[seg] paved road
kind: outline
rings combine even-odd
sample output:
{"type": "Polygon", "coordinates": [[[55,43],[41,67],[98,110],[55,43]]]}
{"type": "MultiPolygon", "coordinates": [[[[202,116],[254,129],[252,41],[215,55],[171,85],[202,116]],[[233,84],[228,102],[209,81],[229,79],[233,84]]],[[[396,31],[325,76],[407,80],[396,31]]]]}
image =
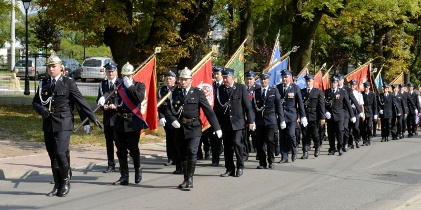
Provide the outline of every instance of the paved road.
{"type": "Polygon", "coordinates": [[[162,166],[166,158],[162,155],[153,155],[142,159],[144,178],[139,185],[133,184],[133,170],[130,175],[131,184],[127,186],[114,186],[110,184],[119,178],[119,173],[103,174],[105,160],[91,159],[92,163],[74,170],[71,191],[67,198],[47,197],[44,194],[53,187],[48,182],[52,179],[50,174],[33,175],[0,181],[0,209],[395,209],[421,209],[421,162],[421,138],[410,138],[382,143],[377,137],[371,146],[352,150],[341,156],[328,156],[326,141],[321,154],[317,159],[312,156],[307,160],[298,160],[294,163],[276,164],[274,170],[259,170],[254,168],[259,164],[255,161],[254,154],[246,164],[246,168],[242,177],[238,178],[233,177],[223,178],[218,176],[226,170],[222,167],[211,167],[209,161],[199,161],[194,180],[194,189],[189,192],[181,191],[175,188],[183,180],[182,176],[170,174],[175,168],[162,166]]]}

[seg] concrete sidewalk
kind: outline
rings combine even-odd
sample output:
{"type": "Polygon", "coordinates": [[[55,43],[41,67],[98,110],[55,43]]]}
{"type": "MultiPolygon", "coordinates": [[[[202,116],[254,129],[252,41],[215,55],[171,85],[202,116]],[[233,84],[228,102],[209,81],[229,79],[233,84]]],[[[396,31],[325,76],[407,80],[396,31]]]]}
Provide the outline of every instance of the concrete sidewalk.
{"type": "MultiPolygon", "coordinates": [[[[28,176],[51,173],[50,161],[46,150],[44,153],[32,155],[0,159],[0,179],[13,179],[20,178],[22,179],[28,176]]],[[[104,170],[107,165],[106,148],[88,148],[74,147],[70,146],[71,162],[71,167],[75,169],[88,168],[97,165],[104,165],[104,170]]],[[[159,156],[166,157],[166,149],[165,142],[142,144],[140,146],[141,159],[159,156]]],[[[115,158],[117,160],[116,155],[115,158]]]]}

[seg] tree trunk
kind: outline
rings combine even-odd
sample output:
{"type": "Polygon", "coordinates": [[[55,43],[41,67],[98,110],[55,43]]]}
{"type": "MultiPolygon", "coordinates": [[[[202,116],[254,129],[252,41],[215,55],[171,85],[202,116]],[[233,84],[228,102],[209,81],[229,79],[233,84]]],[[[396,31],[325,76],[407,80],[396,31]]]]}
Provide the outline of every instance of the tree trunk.
{"type": "Polygon", "coordinates": [[[311,55],[312,47],[311,45],[318,26],[323,15],[323,11],[314,11],[314,18],[310,21],[297,16],[292,24],[292,41],[291,39],[292,46],[299,46],[297,52],[291,53],[290,58],[290,63],[291,69],[295,75],[299,71],[311,60],[311,55]]]}
{"type": "Polygon", "coordinates": [[[188,37],[193,37],[197,43],[189,47],[189,51],[190,57],[180,59],[179,64],[179,68],[183,69],[184,67],[193,68],[203,57],[203,56],[209,52],[202,52],[205,45],[205,40],[209,31],[210,27],[209,23],[214,4],[214,0],[196,0],[196,5],[193,5],[193,9],[188,11],[184,11],[183,13],[186,18],[186,21],[182,22],[180,28],[180,37],[184,40],[188,37]]]}
{"type": "Polygon", "coordinates": [[[244,8],[240,8],[240,19],[242,20],[240,28],[240,40],[241,42],[247,38],[247,40],[245,43],[245,48],[248,52],[245,52],[245,57],[246,61],[245,62],[244,71],[247,72],[253,70],[254,64],[254,58],[253,54],[254,48],[254,27],[251,15],[252,13],[251,0],[245,0],[245,3],[244,8]]]}

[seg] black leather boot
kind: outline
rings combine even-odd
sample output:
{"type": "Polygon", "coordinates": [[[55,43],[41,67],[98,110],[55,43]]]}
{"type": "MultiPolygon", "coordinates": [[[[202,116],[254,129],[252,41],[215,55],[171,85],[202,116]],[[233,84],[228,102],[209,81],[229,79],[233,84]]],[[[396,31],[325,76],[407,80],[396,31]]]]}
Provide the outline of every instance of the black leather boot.
{"type": "Polygon", "coordinates": [[[70,189],[70,183],[69,172],[70,168],[68,164],[67,165],[60,167],[60,178],[61,176],[60,182],[61,180],[60,188],[58,194],[59,197],[64,197],[69,193],[70,189]]]}
{"type": "Polygon", "coordinates": [[[303,157],[302,155],[301,159],[308,159],[308,154],[309,146],[303,146],[303,157]]]}
{"type": "Polygon", "coordinates": [[[182,168],[184,176],[184,181],[177,187],[181,189],[182,189],[186,188],[188,181],[189,176],[188,172],[189,172],[188,170],[187,161],[183,161],[182,164],[182,168]]]}
{"type": "Polygon", "coordinates": [[[51,192],[47,193],[47,196],[54,196],[58,195],[58,194],[60,187],[61,180],[60,173],[60,169],[58,168],[52,168],[52,172],[53,176],[54,184],[53,190],[51,192]]]}
{"type": "Polygon", "coordinates": [[[136,185],[138,182],[139,184],[142,179],[142,172],[140,164],[140,155],[139,157],[133,158],[134,167],[135,171],[135,181],[136,185]]]}
{"type": "Polygon", "coordinates": [[[188,175],[188,180],[186,184],[186,188],[193,188],[193,178],[195,170],[196,162],[197,161],[187,161],[188,175]]]}
{"type": "Polygon", "coordinates": [[[120,171],[121,177],[117,181],[112,184],[114,185],[128,185],[129,174],[128,171],[128,165],[127,158],[123,158],[125,159],[119,159],[120,167],[120,171]]]}
{"type": "Polygon", "coordinates": [[[72,171],[70,161],[70,152],[68,149],[66,152],[66,157],[68,162],[69,168],[69,179],[73,178],[72,177],[72,171]]]}

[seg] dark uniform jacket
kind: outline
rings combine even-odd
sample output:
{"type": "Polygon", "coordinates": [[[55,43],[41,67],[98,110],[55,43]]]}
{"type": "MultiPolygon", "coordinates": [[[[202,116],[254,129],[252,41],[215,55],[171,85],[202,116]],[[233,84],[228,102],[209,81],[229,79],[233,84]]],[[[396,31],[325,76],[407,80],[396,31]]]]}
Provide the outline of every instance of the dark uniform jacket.
{"type": "Polygon", "coordinates": [[[388,94],[387,98],[384,93],[383,93],[379,95],[378,100],[378,108],[379,110],[383,110],[382,118],[385,119],[391,118],[394,116],[399,113],[400,114],[402,113],[401,106],[398,104],[397,99],[393,94],[394,93],[388,93],[388,94]]]}
{"type": "Polygon", "coordinates": [[[408,92],[409,96],[408,98],[408,102],[409,114],[416,114],[415,110],[418,110],[419,113],[420,109],[420,106],[418,98],[418,94],[416,94],[416,91],[412,91],[412,93],[408,92]]]}
{"type": "MultiPolygon", "coordinates": [[[[358,114],[362,112],[361,108],[358,102],[353,93],[353,91],[350,87],[346,86],[344,86],[340,88],[343,89],[346,91],[346,92],[348,99],[349,100],[351,105],[354,105],[356,109],[356,113],[354,114],[358,114]]],[[[344,118],[353,118],[347,113],[349,112],[345,112],[344,118]]],[[[344,106],[344,109],[348,108],[344,106]]],[[[352,108],[352,106],[350,107],[352,108]]],[[[350,110],[352,111],[354,110],[350,110]]]]}
{"type": "Polygon", "coordinates": [[[250,86],[245,86],[247,87],[247,91],[249,95],[249,97],[252,101],[253,97],[253,95],[255,90],[261,87],[259,84],[253,84],[255,85],[248,87],[250,86]]]}
{"type": "MultiPolygon", "coordinates": [[[[158,108],[158,115],[159,119],[164,118],[166,119],[165,127],[169,128],[170,129],[175,129],[171,124],[171,122],[169,118],[167,117],[165,117],[165,113],[169,107],[170,99],[171,96],[170,95],[158,108]]],[[[169,91],[174,91],[177,87],[178,86],[174,86],[170,88],[166,85],[159,88],[158,93],[158,101],[159,101],[168,94],[169,91]]]]}
{"type": "Polygon", "coordinates": [[[256,125],[263,126],[273,125],[277,125],[278,118],[280,122],[284,121],[283,113],[284,113],[282,105],[280,99],[280,94],[276,88],[268,87],[264,98],[262,95],[262,90],[264,89],[260,87],[254,91],[252,102],[253,111],[255,112],[255,121],[256,125]]]}
{"type": "Polygon", "coordinates": [[[402,111],[402,115],[407,114],[409,114],[408,100],[409,96],[408,92],[398,92],[398,95],[396,96],[399,104],[401,105],[402,111]]]}
{"type": "Polygon", "coordinates": [[[345,111],[350,117],[350,118],[354,117],[354,116],[348,96],[345,89],[340,88],[336,88],[336,92],[332,92],[332,88],[330,88],[325,91],[326,108],[326,112],[330,112],[331,114],[331,121],[340,121],[344,120],[345,111]],[[346,107],[346,109],[343,108],[346,107]]]}
{"type": "Polygon", "coordinates": [[[298,116],[301,118],[306,116],[304,109],[304,105],[302,99],[300,87],[292,83],[289,84],[284,93],[284,85],[282,82],[275,87],[277,88],[279,92],[281,97],[281,101],[284,109],[284,113],[285,121],[288,122],[296,122],[298,116]]]}
{"type": "MultiPolygon", "coordinates": [[[[140,130],[148,127],[145,121],[141,119],[137,116],[133,114],[131,110],[124,104],[124,103],[118,93],[117,102],[117,116],[115,120],[114,129],[119,132],[127,132],[140,131],[140,130]]],[[[135,105],[140,109],[141,103],[143,102],[145,95],[145,87],[144,83],[133,82],[133,86],[132,84],[128,89],[123,85],[120,86],[120,88],[124,88],[127,95],[133,103],[135,105]]]]}
{"type": "Polygon", "coordinates": [[[303,98],[303,103],[305,108],[306,116],[308,121],[315,121],[323,119],[325,119],[325,111],[326,113],[325,106],[325,101],[324,94],[320,89],[316,88],[313,87],[310,92],[311,93],[308,93],[308,89],[306,88],[301,89],[301,93],[303,98]]]}
{"type": "Polygon", "coordinates": [[[364,108],[365,116],[368,117],[374,117],[375,114],[376,116],[378,112],[377,109],[377,104],[376,95],[374,92],[370,91],[367,93],[365,91],[361,92],[361,93],[363,97],[364,104],[364,108]]]}
{"type": "Polygon", "coordinates": [[[219,122],[223,131],[226,130],[230,131],[235,130],[240,130],[245,128],[246,124],[254,124],[255,120],[254,112],[252,111],[251,102],[248,95],[246,86],[242,84],[234,83],[228,95],[228,88],[224,85],[219,86],[217,93],[217,98],[215,102],[214,109],[217,116],[219,122]]]}
{"type": "MultiPolygon", "coordinates": [[[[111,85],[108,80],[108,79],[105,80],[101,81],[100,86],[98,91],[97,102],[103,95],[105,99],[106,98],[111,94],[110,98],[106,101],[105,100],[105,104],[109,105],[114,104],[117,108],[117,94],[116,92],[112,92],[116,90],[117,86],[118,85],[114,84],[114,89],[112,90],[110,89],[110,85],[111,85]]],[[[114,126],[115,121],[117,114],[117,113],[116,109],[109,109],[107,110],[103,110],[103,124],[109,126],[114,126]]],[[[117,84],[121,82],[120,78],[116,78],[116,82],[117,84]]]]}
{"type": "Polygon", "coordinates": [[[195,87],[191,87],[185,96],[183,95],[182,88],[177,88],[173,91],[172,96],[165,110],[164,114],[169,124],[177,120],[182,126],[181,127],[184,133],[185,139],[196,137],[202,137],[202,132],[201,127],[202,123],[200,120],[200,107],[202,109],[211,126],[216,130],[221,130],[216,117],[202,89],[195,87]]]}
{"type": "Polygon", "coordinates": [[[73,129],[73,120],[74,122],[73,110],[74,104],[77,104],[91,121],[95,122],[96,118],[90,107],[81,94],[74,80],[70,78],[61,76],[56,82],[54,89],[52,89],[51,78],[45,78],[41,80],[38,88],[32,103],[34,109],[39,115],[44,110],[50,110],[50,117],[43,117],[43,131],[48,132],[68,131],[73,129]],[[51,108],[49,103],[43,105],[41,100],[46,101],[51,95],[51,108]]]}

